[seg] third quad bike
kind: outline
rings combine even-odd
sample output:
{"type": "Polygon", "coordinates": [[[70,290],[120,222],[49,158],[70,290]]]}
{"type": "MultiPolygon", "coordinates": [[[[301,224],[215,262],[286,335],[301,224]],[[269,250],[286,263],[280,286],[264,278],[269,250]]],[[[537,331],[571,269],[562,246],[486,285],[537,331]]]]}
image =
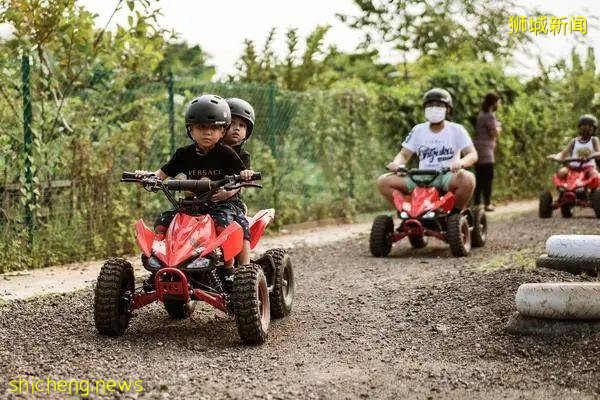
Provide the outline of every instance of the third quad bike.
{"type": "MultiPolygon", "coordinates": [[[[152,273],[149,283],[136,289],[132,265],[124,259],[113,259],[106,261],[99,274],[95,291],[94,306],[95,325],[99,333],[111,336],[122,335],[128,326],[133,312],[155,301],[162,302],[167,312],[172,318],[181,319],[189,317],[193,311],[194,301],[202,301],[230,315],[235,317],[239,334],[243,342],[249,344],[260,344],[266,340],[271,318],[285,317],[291,312],[294,296],[294,275],[290,257],[284,249],[272,249],[246,266],[236,266],[232,292],[228,293],[224,289],[217,268],[225,262],[233,259],[243,248],[243,229],[235,221],[218,234],[213,221],[206,211],[211,197],[220,187],[229,190],[244,187],[261,187],[253,183],[244,182],[239,175],[226,176],[223,180],[212,181],[171,179],[164,182],[152,175],[141,177],[129,172],[124,172],[121,181],[138,183],[151,192],[162,191],[175,208],[174,217],[165,232],[156,232],[148,228],[140,218],[135,225],[137,243],[142,252],[143,267],[152,273]],[[169,190],[194,192],[195,198],[176,200],[169,190]]],[[[265,209],[249,219],[251,238],[249,247],[254,248],[268,225],[274,217],[274,209],[265,209]]],[[[260,180],[260,174],[256,174],[251,181],[260,180]]]]}
{"type": "Polygon", "coordinates": [[[541,193],[539,199],[539,218],[551,218],[554,209],[560,209],[561,215],[565,218],[570,218],[573,214],[573,208],[578,207],[589,207],[593,208],[597,218],[600,218],[600,183],[597,177],[586,178],[586,173],[583,164],[590,160],[581,158],[569,158],[562,160],[554,160],[567,166],[568,170],[567,176],[564,178],[559,177],[558,174],[553,174],[552,181],[558,193],[558,197],[555,202],[549,189],[541,193]],[[577,163],[574,167],[572,163],[577,163]]]}
{"type": "Polygon", "coordinates": [[[455,200],[454,194],[450,192],[441,195],[435,187],[428,187],[438,175],[447,172],[447,169],[440,171],[432,170],[399,168],[397,172],[401,175],[409,176],[417,185],[411,195],[406,196],[398,191],[392,192],[400,223],[395,230],[392,216],[386,215],[380,215],[376,217],[373,223],[370,236],[370,252],[377,257],[386,257],[391,250],[393,244],[408,236],[412,248],[422,248],[427,245],[428,237],[434,237],[449,244],[452,254],[459,257],[468,255],[472,247],[482,247],[485,243],[487,232],[487,221],[485,211],[478,207],[466,210],[459,214],[448,215],[454,206],[455,200]]]}

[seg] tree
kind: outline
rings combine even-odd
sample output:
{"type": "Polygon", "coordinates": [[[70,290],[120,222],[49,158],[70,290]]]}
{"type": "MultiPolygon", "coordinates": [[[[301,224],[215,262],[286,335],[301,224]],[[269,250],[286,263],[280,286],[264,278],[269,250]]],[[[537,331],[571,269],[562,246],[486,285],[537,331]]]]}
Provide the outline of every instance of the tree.
{"type": "Polygon", "coordinates": [[[166,43],[163,58],[158,67],[158,73],[162,80],[166,79],[169,72],[173,73],[175,76],[184,77],[189,77],[199,81],[210,81],[215,74],[215,67],[208,64],[209,55],[198,45],[190,46],[185,42],[177,42],[173,43],[166,43]]]}
{"type": "MultiPolygon", "coordinates": [[[[475,59],[486,61],[510,56],[511,52],[521,43],[530,41],[529,35],[510,35],[506,29],[511,15],[518,15],[522,10],[511,1],[459,0],[434,0],[425,2],[420,0],[354,0],[361,12],[359,16],[337,15],[340,19],[351,27],[365,32],[365,44],[376,45],[383,43],[392,43],[394,50],[398,50],[406,66],[412,51],[418,56],[430,56],[438,58],[475,59]]],[[[537,11],[533,11],[530,16],[537,15],[537,11]]]]}

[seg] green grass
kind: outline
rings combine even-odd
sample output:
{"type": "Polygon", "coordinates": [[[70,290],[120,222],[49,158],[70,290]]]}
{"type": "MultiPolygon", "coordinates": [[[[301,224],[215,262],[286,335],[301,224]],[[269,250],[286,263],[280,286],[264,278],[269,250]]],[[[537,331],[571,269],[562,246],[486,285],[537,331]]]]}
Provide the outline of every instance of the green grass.
{"type": "Polygon", "coordinates": [[[539,250],[535,247],[527,247],[522,249],[501,254],[494,256],[478,266],[474,268],[477,271],[487,272],[490,271],[506,269],[532,269],[536,268],[536,260],[539,255],[539,250]]]}

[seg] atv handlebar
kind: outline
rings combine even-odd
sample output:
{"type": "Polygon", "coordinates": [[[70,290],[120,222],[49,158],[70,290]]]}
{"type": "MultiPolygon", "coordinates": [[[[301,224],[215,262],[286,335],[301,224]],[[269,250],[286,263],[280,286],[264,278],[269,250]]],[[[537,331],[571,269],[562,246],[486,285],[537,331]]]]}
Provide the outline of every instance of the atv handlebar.
{"type": "Polygon", "coordinates": [[[179,207],[180,203],[174,199],[169,190],[176,191],[185,191],[192,192],[198,197],[197,202],[203,202],[209,200],[210,196],[222,188],[226,190],[232,190],[244,187],[251,187],[262,188],[262,186],[252,183],[252,181],[262,180],[261,172],[258,172],[251,176],[249,180],[245,180],[239,175],[232,175],[226,176],[222,179],[213,181],[207,180],[192,180],[170,179],[165,182],[157,178],[154,174],[150,174],[141,176],[131,172],[122,172],[121,182],[130,182],[142,184],[147,190],[154,191],[163,191],[167,197],[174,206],[179,207]]]}

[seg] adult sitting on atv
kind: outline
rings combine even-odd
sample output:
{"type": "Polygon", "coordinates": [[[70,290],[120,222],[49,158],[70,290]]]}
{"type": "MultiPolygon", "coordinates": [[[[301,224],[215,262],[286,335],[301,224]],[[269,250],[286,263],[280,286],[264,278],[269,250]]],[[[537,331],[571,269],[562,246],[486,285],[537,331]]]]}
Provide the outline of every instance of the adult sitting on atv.
{"type": "Polygon", "coordinates": [[[598,173],[595,160],[600,158],[600,140],[594,134],[598,126],[598,120],[592,115],[586,114],[579,117],[578,126],[581,135],[570,141],[566,148],[557,154],[549,155],[547,158],[564,164],[551,179],[558,192],[558,199],[554,203],[550,191],[545,191],[540,195],[539,214],[540,218],[550,218],[554,209],[560,208],[562,216],[568,218],[572,216],[572,211],[575,206],[592,207],[597,217],[600,218],[600,190],[597,190],[600,185],[600,177],[598,173]]]}
{"type": "MultiPolygon", "coordinates": [[[[444,201],[444,217],[454,225],[467,224],[473,226],[473,219],[471,213],[464,210],[473,193],[475,185],[474,175],[463,169],[473,165],[477,160],[477,153],[467,132],[463,126],[446,120],[446,115],[452,114],[453,104],[451,96],[445,89],[434,88],[425,93],[423,101],[427,122],[415,126],[402,144],[402,149],[387,167],[392,172],[380,176],[377,183],[380,192],[392,205],[396,205],[400,214],[404,206],[403,201],[399,201],[398,194],[410,195],[417,186],[435,187],[437,194],[452,193],[444,201]],[[419,159],[419,172],[407,173],[405,165],[416,152],[419,159]],[[423,185],[423,179],[414,177],[426,175],[427,170],[432,178],[423,185]],[[452,196],[451,206],[446,200],[452,196]]],[[[399,237],[392,236],[393,222],[390,216],[379,216],[374,223],[371,235],[371,252],[377,256],[384,256],[388,254],[394,241],[403,238],[401,231],[399,237]]],[[[466,255],[470,248],[469,225],[463,231],[460,245],[452,249],[455,255],[466,255]]],[[[409,236],[414,247],[424,247],[423,235],[416,235],[414,231],[409,236]]],[[[447,240],[445,232],[440,232],[439,238],[447,240]]],[[[433,198],[422,200],[430,202],[433,198]]]]}

